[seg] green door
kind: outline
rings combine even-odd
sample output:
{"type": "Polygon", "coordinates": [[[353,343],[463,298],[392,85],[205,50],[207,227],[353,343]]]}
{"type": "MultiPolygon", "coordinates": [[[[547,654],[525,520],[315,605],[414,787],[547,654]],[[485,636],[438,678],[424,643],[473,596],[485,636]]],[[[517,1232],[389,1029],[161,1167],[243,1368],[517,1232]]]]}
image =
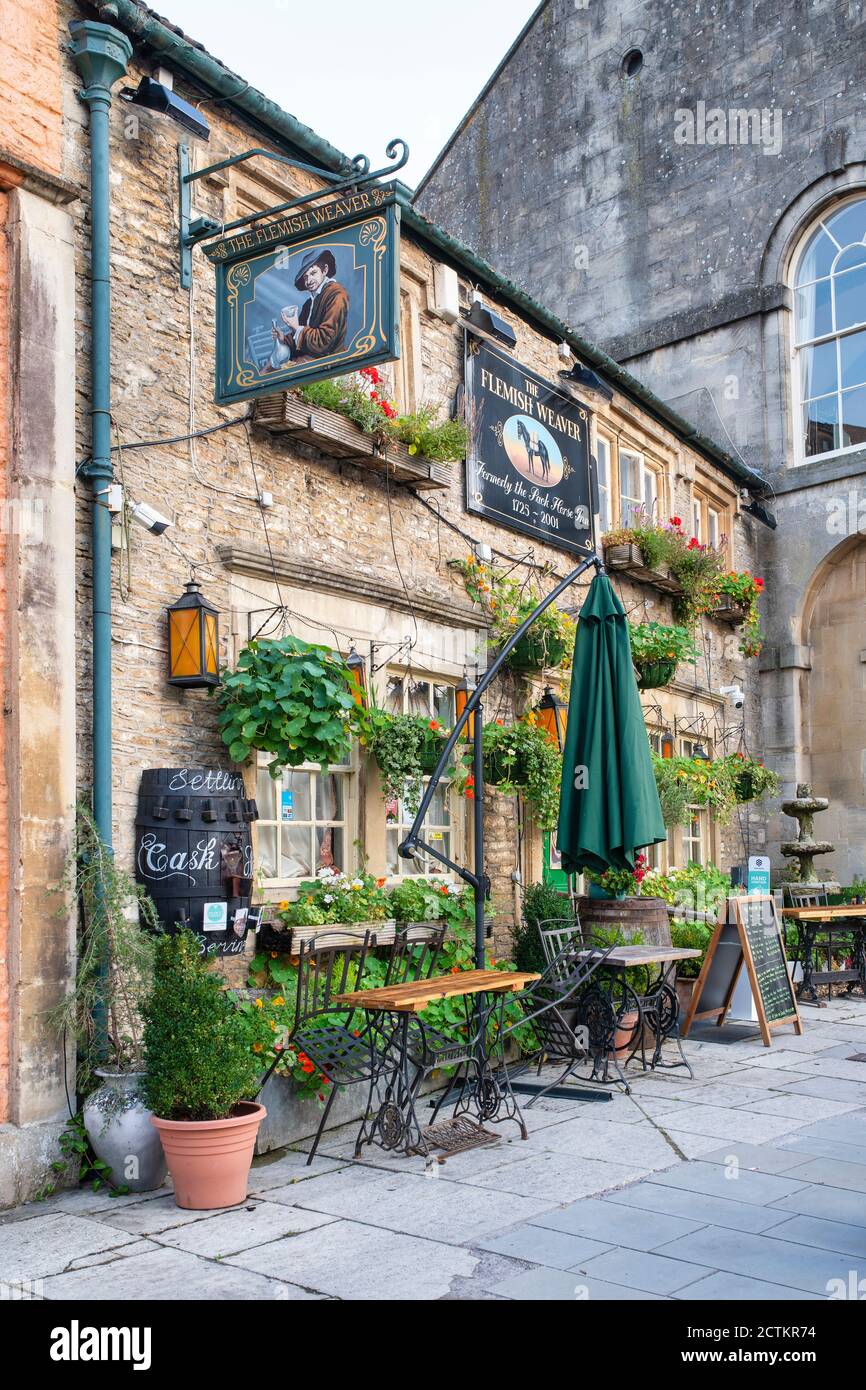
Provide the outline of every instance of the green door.
{"type": "Polygon", "coordinates": [[[562,892],[568,892],[568,878],[561,866],[561,858],[555,847],[555,832],[546,830],[543,834],[543,867],[542,878],[544,883],[562,892]]]}

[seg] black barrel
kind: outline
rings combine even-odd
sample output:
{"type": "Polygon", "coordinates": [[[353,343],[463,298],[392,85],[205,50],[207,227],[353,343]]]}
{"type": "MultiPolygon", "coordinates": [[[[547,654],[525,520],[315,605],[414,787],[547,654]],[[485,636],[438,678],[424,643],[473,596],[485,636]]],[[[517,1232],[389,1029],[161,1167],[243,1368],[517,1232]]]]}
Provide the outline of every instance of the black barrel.
{"type": "Polygon", "coordinates": [[[161,924],[169,931],[186,925],[202,937],[203,943],[224,955],[243,952],[253,880],[253,863],[250,824],[258,815],[255,801],[246,798],[243,779],[235,772],[217,768],[157,768],[142,771],[136,821],[136,877],[154,901],[161,924]]]}

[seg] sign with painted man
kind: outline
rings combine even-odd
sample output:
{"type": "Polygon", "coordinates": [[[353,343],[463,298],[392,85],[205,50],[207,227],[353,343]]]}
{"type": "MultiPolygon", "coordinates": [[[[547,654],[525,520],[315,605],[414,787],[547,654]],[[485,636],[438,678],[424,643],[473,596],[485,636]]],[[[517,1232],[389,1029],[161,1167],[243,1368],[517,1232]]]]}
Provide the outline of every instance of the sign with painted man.
{"type": "Polygon", "coordinates": [[[590,415],[584,406],[497,347],[467,335],[466,381],[473,438],[466,470],[468,509],[551,545],[580,554],[590,554],[594,549],[592,518],[589,441],[590,415]]]}
{"type": "Polygon", "coordinates": [[[205,249],[217,268],[216,401],[223,403],[275,392],[291,385],[355,371],[361,367],[399,357],[399,211],[388,188],[372,188],[253,227],[205,249]]]}

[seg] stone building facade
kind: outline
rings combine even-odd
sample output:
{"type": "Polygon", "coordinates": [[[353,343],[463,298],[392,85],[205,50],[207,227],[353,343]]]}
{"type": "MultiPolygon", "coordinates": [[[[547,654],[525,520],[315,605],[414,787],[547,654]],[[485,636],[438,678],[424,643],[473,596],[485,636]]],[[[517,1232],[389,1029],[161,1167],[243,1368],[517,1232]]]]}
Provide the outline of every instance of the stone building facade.
{"type": "MultiPolygon", "coordinates": [[[[88,116],[67,41],[70,20],[97,17],[126,31],[135,46],[123,86],[157,74],[206,115],[212,135],[205,145],[165,118],[114,98],[110,115],[112,414],[115,475],[130,499],[157,507],[173,524],[162,537],[136,527],[117,529],[112,580],[112,679],[114,848],[120,863],[132,870],[138,786],[145,767],[230,765],[219,735],[215,702],[203,691],[180,691],[166,683],[165,607],[179,596],[193,566],[207,598],[221,611],[221,661],[230,664],[261,625],[362,655],[381,698],[396,707],[448,718],[457,681],[486,668],[486,624],[447,562],[487,546],[546,588],[573,567],[571,557],[465,511],[463,465],[454,463],[447,487],[423,496],[361,466],[262,427],[261,416],[214,404],[214,270],[196,251],[190,289],[181,287],[178,245],[178,144],[188,143],[195,170],[259,145],[323,169],[345,168],[344,157],[143,6],[124,0],[99,11],[65,0],[50,9],[58,71],[58,189],[63,191],[69,258],[50,349],[70,348],[65,374],[53,389],[73,434],[46,447],[46,465],[62,471],[64,506],[71,506],[74,463],[88,458],[90,439],[90,237],[88,116]]],[[[558,383],[566,326],[415,210],[402,187],[401,358],[383,368],[390,394],[403,411],[428,402],[447,414],[454,409],[464,377],[464,331],[438,297],[434,272],[444,264],[457,274],[461,313],[479,291],[516,333],[515,359],[558,383]]],[[[630,469],[649,482],[664,514],[691,515],[693,506],[715,506],[728,538],[731,567],[754,566],[757,522],[743,511],[740,490],[749,472],[610,362],[611,399],[594,414],[592,449],[605,452],[609,485],[604,522],[614,525],[628,502],[630,469]]],[[[275,787],[262,766],[243,769],[262,816],[254,831],[261,896],[282,900],[315,868],[322,826],[350,869],[362,851],[372,872],[392,877],[406,868],[393,855],[399,827],[389,825],[377,771],[356,751],[325,787],[314,768],[294,776],[295,824],[286,832],[275,787]]],[[[34,728],[42,749],[33,764],[43,776],[48,744],[67,778],[58,798],[42,871],[45,885],[60,879],[75,795],[89,795],[91,776],[91,490],[78,486],[75,560],[60,545],[40,592],[49,611],[31,613],[45,634],[61,630],[69,649],[50,666],[57,729],[34,728]],[[63,693],[74,671],[77,711],[63,693]],[[65,761],[74,737],[78,773],[65,761]]],[[[705,619],[701,659],[645,705],[651,733],[676,725],[683,750],[699,739],[721,753],[731,716],[719,686],[741,684],[750,720],[757,720],[757,684],[730,628],[705,619]]],[[[522,885],[543,877],[547,847],[515,798],[490,797],[485,838],[496,913],[494,951],[507,955],[522,885]]],[[[324,185],[313,173],[257,160],[220,171],[198,184],[194,212],[224,224],[324,185]]],[[[745,819],[721,830],[702,812],[659,851],[659,863],[684,863],[691,855],[729,866],[763,847],[761,823],[745,819]]],[[[67,921],[62,951],[45,916],[30,941],[43,994],[59,996],[72,968],[67,921]]],[[[464,803],[454,795],[438,808],[438,829],[457,860],[469,853],[471,828],[464,803]]],[[[670,598],[624,577],[616,582],[626,608],[638,619],[670,620],[670,598]]],[[[56,1098],[62,1075],[57,1043],[35,1005],[28,1016],[39,1056],[55,1059],[39,1094],[56,1098]]],[[[543,690],[508,677],[488,702],[488,716],[528,706],[543,690]]],[[[14,1036],[6,1051],[13,1073],[25,1066],[14,1036]]],[[[37,1186],[39,1164],[31,1163],[17,1193],[37,1186]]],[[[569,603],[579,609],[583,590],[576,585],[569,603]]]]}
{"type": "MultiPolygon", "coordinates": [[[[418,206],[504,270],[714,439],[764,476],[778,530],[760,535],[760,565],[767,582],[760,730],[754,735],[789,792],[802,779],[832,800],[819,832],[838,846],[821,866],[845,883],[866,872],[866,744],[862,708],[866,610],[863,487],[866,397],[858,331],[866,320],[863,247],[866,225],[863,89],[866,67],[863,16],[843,0],[807,6],[744,5],[731,0],[703,8],[667,0],[648,9],[640,0],[548,0],[540,6],[418,189],[418,206]],[[514,158],[516,144],[533,158],[514,158]]],[[[777,814],[769,827],[773,850],[792,833],[793,823],[777,814]]]]}

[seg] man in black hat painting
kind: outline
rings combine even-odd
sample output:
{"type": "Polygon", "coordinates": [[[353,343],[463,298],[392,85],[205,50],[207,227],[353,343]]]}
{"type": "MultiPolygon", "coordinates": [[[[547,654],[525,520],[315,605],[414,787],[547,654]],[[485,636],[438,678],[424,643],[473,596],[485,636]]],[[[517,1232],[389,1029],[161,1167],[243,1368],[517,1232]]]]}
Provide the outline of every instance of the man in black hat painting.
{"type": "Polygon", "coordinates": [[[275,349],[269,367],[273,370],[282,364],[275,360],[283,356],[278,345],[283,345],[295,362],[305,362],[328,356],[345,348],[349,293],[336,279],[336,263],[333,253],[327,249],[310,251],[304,258],[294,283],[297,289],[308,291],[309,297],[298,311],[297,306],[288,306],[281,311],[281,318],[288,331],[272,327],[275,349]]]}

